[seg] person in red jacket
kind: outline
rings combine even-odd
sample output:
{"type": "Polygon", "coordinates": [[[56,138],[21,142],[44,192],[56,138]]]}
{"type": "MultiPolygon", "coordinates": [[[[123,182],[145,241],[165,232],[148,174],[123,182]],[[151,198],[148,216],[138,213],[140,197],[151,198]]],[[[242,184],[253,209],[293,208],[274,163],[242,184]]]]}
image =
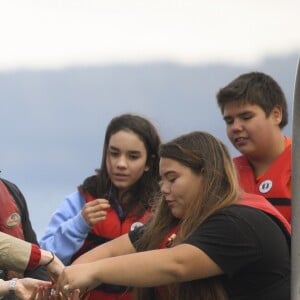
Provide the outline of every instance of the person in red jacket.
{"type": "MultiPolygon", "coordinates": [[[[2,232],[34,244],[38,245],[36,234],[32,227],[26,200],[17,185],[5,179],[0,178],[0,232],[2,232]]],[[[0,278],[8,280],[14,277],[29,277],[44,280],[50,280],[46,268],[40,266],[32,270],[25,270],[24,272],[18,273],[12,270],[0,267],[0,278]]]]}
{"type": "Polygon", "coordinates": [[[217,94],[217,101],[222,113],[226,125],[227,135],[232,144],[241,154],[233,159],[237,169],[241,186],[247,192],[260,194],[268,199],[285,217],[291,223],[291,139],[283,134],[282,130],[288,122],[287,102],[284,94],[281,88],[273,78],[266,74],[259,72],[250,72],[239,76],[227,85],[219,90],[217,94]]]}
{"type": "MultiPolygon", "coordinates": [[[[53,215],[46,231],[40,242],[42,248],[53,251],[67,266],[77,257],[98,245],[111,240],[147,222],[151,215],[152,203],[155,194],[159,192],[158,153],[160,138],[155,128],[151,122],[142,116],[130,114],[123,114],[113,118],[107,127],[104,140],[101,166],[95,174],[85,179],[76,192],[66,197],[60,207],[53,215]]],[[[114,300],[118,299],[127,300],[131,298],[130,288],[118,285],[103,285],[91,292],[89,299],[114,300]]]]}
{"type": "Polygon", "coordinates": [[[291,226],[283,216],[262,196],[243,192],[240,187],[230,153],[222,142],[206,132],[191,132],[161,145],[160,152],[160,186],[163,197],[159,198],[153,217],[147,224],[96,248],[78,258],[74,263],[63,270],[58,280],[58,289],[67,296],[77,287],[84,293],[100,283],[121,284],[135,287],[135,300],[194,300],[198,299],[231,300],[263,300],[270,299],[275,300],[290,299],[290,258],[291,226]]]}

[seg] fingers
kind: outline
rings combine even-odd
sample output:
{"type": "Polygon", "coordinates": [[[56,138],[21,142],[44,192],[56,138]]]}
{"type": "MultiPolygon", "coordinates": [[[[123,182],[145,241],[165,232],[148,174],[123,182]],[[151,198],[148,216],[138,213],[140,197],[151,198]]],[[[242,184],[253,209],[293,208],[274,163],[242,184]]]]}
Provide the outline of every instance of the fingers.
{"type": "Polygon", "coordinates": [[[34,279],[36,283],[37,284],[42,287],[48,288],[52,286],[54,284],[50,281],[45,281],[37,279],[34,279]]]}
{"type": "Polygon", "coordinates": [[[72,298],[73,294],[74,296],[78,294],[78,297],[80,292],[81,291],[77,292],[78,289],[75,290],[71,289],[70,285],[68,284],[66,284],[61,287],[63,288],[60,288],[60,290],[64,297],[66,297],[68,299],[74,299],[72,298]]]}
{"type": "Polygon", "coordinates": [[[36,287],[33,292],[29,299],[30,300],[38,300],[42,299],[40,295],[41,291],[40,293],[40,288],[38,287],[36,287]]]}
{"type": "Polygon", "coordinates": [[[85,297],[88,295],[87,292],[81,292],[80,289],[72,289],[71,290],[70,285],[66,284],[67,285],[64,285],[62,290],[63,298],[65,299],[74,300],[85,299],[89,297],[85,297]]]}
{"type": "Polygon", "coordinates": [[[70,290],[70,285],[69,284],[65,284],[63,287],[63,291],[66,293],[68,293],[70,290]]]}
{"type": "Polygon", "coordinates": [[[99,210],[99,207],[103,209],[105,209],[109,207],[110,205],[108,200],[103,198],[99,198],[88,202],[84,205],[84,207],[88,207],[92,208],[93,207],[97,207],[99,210]]]}
{"type": "Polygon", "coordinates": [[[89,224],[91,226],[95,225],[97,223],[106,219],[107,212],[105,211],[100,211],[102,212],[91,213],[83,215],[84,218],[88,225],[89,224]]]}
{"type": "Polygon", "coordinates": [[[72,294],[72,298],[70,299],[75,300],[84,299],[83,296],[80,295],[80,291],[81,290],[77,289],[73,291],[72,294]]]}
{"type": "Polygon", "coordinates": [[[56,291],[56,294],[61,294],[63,297],[63,299],[75,300],[80,299],[80,289],[72,287],[72,285],[69,280],[66,270],[67,269],[65,269],[60,276],[57,282],[55,287],[56,291]]]}
{"type": "Polygon", "coordinates": [[[32,300],[39,300],[50,299],[54,299],[56,298],[52,298],[53,294],[53,292],[55,292],[53,288],[46,287],[40,286],[35,288],[33,293],[29,299],[32,300]]]}
{"type": "Polygon", "coordinates": [[[94,200],[89,202],[84,205],[82,209],[82,215],[85,220],[88,224],[92,226],[98,222],[106,219],[107,212],[106,210],[110,207],[108,200],[104,199],[96,199],[94,200]]]}

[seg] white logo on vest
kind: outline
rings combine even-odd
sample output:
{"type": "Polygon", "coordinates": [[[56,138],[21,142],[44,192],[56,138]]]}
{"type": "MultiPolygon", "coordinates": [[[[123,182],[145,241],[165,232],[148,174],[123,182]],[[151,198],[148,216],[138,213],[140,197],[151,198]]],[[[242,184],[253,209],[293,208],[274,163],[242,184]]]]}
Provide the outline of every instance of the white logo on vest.
{"type": "Polygon", "coordinates": [[[18,213],[14,213],[12,214],[7,218],[6,223],[6,227],[8,228],[12,228],[18,226],[21,222],[21,218],[19,214],[18,213]]]}
{"type": "Polygon", "coordinates": [[[144,224],[140,222],[136,222],[132,224],[130,230],[131,231],[138,227],[140,227],[144,225],[144,224]]]}
{"type": "Polygon", "coordinates": [[[259,191],[262,193],[266,193],[270,191],[272,187],[272,181],[270,180],[266,180],[262,182],[259,186],[259,191]]]}

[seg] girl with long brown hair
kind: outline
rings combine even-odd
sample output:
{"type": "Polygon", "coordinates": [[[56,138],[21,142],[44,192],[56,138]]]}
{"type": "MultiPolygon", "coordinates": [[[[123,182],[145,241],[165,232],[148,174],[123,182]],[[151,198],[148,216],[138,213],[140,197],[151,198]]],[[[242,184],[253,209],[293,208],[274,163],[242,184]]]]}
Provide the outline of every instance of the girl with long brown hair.
{"type": "Polygon", "coordinates": [[[74,289],[79,288],[82,293],[101,283],[123,284],[135,287],[135,299],[142,300],[158,299],[163,300],[222,300],[226,299],[261,300],[271,299],[278,300],[289,299],[290,291],[290,226],[284,217],[262,196],[244,193],[239,187],[234,166],[229,153],[224,144],[210,134],[203,132],[194,132],[181,136],[160,146],[160,184],[163,197],[158,202],[154,216],[147,224],[103,246],[98,247],[81,257],[71,266],[63,270],[58,282],[58,287],[65,295],[69,295],[74,289]]]}

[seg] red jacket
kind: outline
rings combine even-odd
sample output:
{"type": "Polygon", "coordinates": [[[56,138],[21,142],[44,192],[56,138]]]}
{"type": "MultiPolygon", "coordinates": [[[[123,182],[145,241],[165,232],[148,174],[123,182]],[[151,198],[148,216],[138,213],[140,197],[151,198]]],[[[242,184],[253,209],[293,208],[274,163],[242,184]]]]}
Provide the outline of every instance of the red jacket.
{"type": "Polygon", "coordinates": [[[21,218],[19,209],[15,201],[4,183],[0,179],[0,208],[1,206],[0,213],[0,231],[13,236],[24,240],[24,236],[22,226],[21,218]]]}
{"type": "Polygon", "coordinates": [[[268,201],[276,207],[287,220],[291,224],[291,140],[287,139],[288,144],[284,152],[280,155],[263,175],[258,178],[255,177],[253,170],[248,160],[245,156],[240,156],[233,159],[238,173],[240,184],[244,191],[248,193],[252,193],[261,195],[268,199],[268,201]]]}
{"type": "Polygon", "coordinates": [[[38,265],[40,258],[40,251],[37,246],[38,242],[30,221],[29,214],[25,198],[17,186],[11,182],[1,178],[0,181],[0,231],[5,232],[5,233],[32,243],[32,250],[30,260],[27,269],[24,273],[24,277],[30,277],[45,280],[49,280],[49,276],[46,268],[38,265]]]}
{"type": "MultiPolygon", "coordinates": [[[[146,223],[150,219],[151,215],[150,210],[146,211],[145,214],[139,217],[135,216],[127,216],[125,219],[121,220],[118,214],[115,209],[111,207],[112,208],[107,209],[107,215],[105,220],[100,222],[93,226],[84,243],[80,250],[73,256],[72,261],[79,256],[84,253],[92,249],[101,244],[127,233],[131,230],[136,226],[140,226],[146,223]]],[[[111,285],[107,284],[102,284],[94,290],[90,292],[88,300],[98,299],[109,300],[128,300],[132,299],[132,295],[131,291],[127,287],[111,285]]],[[[90,195],[85,193],[84,197],[87,203],[95,199],[90,195]]]]}

